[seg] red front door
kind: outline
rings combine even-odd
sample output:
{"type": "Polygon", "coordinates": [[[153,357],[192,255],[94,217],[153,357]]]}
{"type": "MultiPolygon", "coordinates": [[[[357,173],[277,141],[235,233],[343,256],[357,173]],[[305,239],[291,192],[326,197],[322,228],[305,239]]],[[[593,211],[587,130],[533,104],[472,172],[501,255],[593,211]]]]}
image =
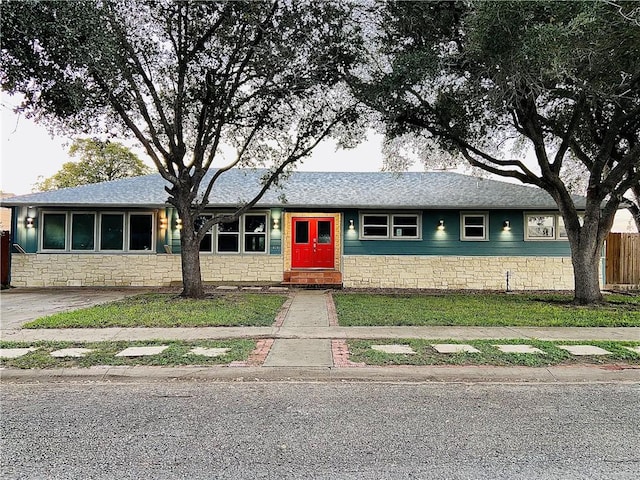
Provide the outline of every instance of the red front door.
{"type": "Polygon", "coordinates": [[[334,217],[292,217],[292,268],[334,268],[334,217]]]}

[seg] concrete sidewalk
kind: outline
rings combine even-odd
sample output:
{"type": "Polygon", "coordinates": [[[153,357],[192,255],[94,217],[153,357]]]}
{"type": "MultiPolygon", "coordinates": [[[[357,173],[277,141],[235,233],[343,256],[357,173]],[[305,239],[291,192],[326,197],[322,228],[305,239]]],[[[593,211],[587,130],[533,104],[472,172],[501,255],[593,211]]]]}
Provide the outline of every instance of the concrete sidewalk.
{"type": "Polygon", "coordinates": [[[640,327],[551,327],[547,328],[529,327],[337,327],[333,326],[321,327],[291,327],[284,325],[280,327],[204,327],[182,328],[118,328],[74,329],[8,329],[0,331],[0,339],[7,341],[73,341],[154,340],[159,339],[180,340],[250,338],[299,339],[369,339],[398,338],[469,340],[480,339],[514,339],[519,338],[555,341],[570,340],[591,340],[640,341],[640,327]]]}
{"type": "MultiPolygon", "coordinates": [[[[293,291],[293,297],[281,323],[270,327],[126,328],[82,329],[20,329],[18,321],[2,322],[0,338],[5,341],[31,342],[40,340],[90,342],[94,341],[185,340],[245,338],[275,339],[261,367],[224,367],[97,367],[93,368],[29,371],[6,369],[0,372],[2,380],[23,380],[29,378],[36,381],[70,379],[101,380],[117,381],[140,377],[186,379],[239,380],[250,378],[262,380],[419,381],[533,381],[537,382],[628,381],[640,382],[640,369],[596,366],[534,368],[518,367],[439,366],[423,367],[363,367],[351,368],[334,364],[335,358],[331,340],[362,339],[416,338],[432,340],[513,339],[518,338],[548,340],[611,340],[640,341],[640,328],[630,327],[613,328],[581,327],[540,328],[536,327],[339,327],[330,294],[319,290],[293,291]]],[[[70,309],[77,305],[61,305],[57,302],[49,309],[70,309]]],[[[119,299],[130,291],[112,292],[119,299]]],[[[3,317],[7,311],[3,294],[3,317]]],[[[94,297],[95,302],[106,299],[94,297]]],[[[72,293],[71,299],[79,301],[72,293]]]]}

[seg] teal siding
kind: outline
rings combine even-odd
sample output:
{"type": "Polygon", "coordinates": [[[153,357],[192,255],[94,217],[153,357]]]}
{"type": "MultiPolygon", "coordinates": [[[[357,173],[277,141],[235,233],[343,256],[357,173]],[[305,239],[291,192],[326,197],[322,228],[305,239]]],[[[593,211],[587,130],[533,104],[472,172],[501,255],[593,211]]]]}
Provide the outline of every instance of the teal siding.
{"type": "Polygon", "coordinates": [[[269,240],[269,249],[268,253],[272,255],[282,255],[282,232],[284,227],[283,222],[283,213],[281,209],[271,209],[270,211],[269,240]],[[278,224],[278,228],[274,228],[276,220],[278,224]]]}
{"type": "Polygon", "coordinates": [[[489,212],[489,241],[462,241],[460,233],[460,221],[462,210],[422,211],[422,240],[359,240],[359,210],[349,210],[344,212],[343,228],[345,233],[344,255],[402,255],[483,256],[571,256],[568,241],[524,241],[524,212],[520,210],[502,210],[489,212]],[[503,223],[507,219],[512,227],[509,232],[503,231],[503,223]],[[440,219],[444,220],[445,230],[440,232],[437,228],[440,219]],[[348,229],[350,220],[354,220],[355,228],[352,232],[348,229]]]}
{"type": "Polygon", "coordinates": [[[38,218],[38,213],[35,208],[21,207],[12,207],[12,220],[11,243],[14,244],[18,244],[24,249],[26,253],[36,253],[38,244],[38,233],[39,229],[38,218]],[[29,214],[34,218],[33,228],[26,229],[26,219],[29,214]]]}
{"type": "Polygon", "coordinates": [[[173,210],[169,208],[165,208],[160,210],[156,216],[156,253],[165,253],[164,245],[171,245],[171,228],[169,224],[169,219],[172,211],[173,210]],[[167,220],[167,228],[161,228],[161,223],[160,219],[164,216],[167,220]]]}

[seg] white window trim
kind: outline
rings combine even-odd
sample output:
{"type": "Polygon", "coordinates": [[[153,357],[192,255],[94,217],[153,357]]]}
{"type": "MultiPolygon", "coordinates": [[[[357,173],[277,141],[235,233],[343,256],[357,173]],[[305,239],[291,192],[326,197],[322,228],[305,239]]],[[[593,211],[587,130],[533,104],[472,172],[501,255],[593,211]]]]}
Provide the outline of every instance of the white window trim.
{"type": "MultiPolygon", "coordinates": [[[[249,211],[242,215],[238,219],[238,231],[234,232],[220,233],[216,224],[213,229],[215,234],[212,240],[212,253],[219,255],[268,255],[270,250],[270,229],[271,215],[270,211],[261,211],[249,211]],[[251,216],[265,216],[265,223],[264,232],[258,233],[264,233],[265,239],[265,251],[245,251],[245,235],[257,232],[245,232],[245,216],[251,216]],[[219,251],[219,235],[238,235],[238,250],[234,251],[219,251]]],[[[211,214],[206,212],[202,215],[220,215],[229,214],[229,212],[218,212],[211,214]]],[[[210,253],[203,251],[199,253],[210,253]]]]}
{"type": "Polygon", "coordinates": [[[214,229],[215,231],[215,236],[213,248],[215,254],[224,255],[236,255],[240,254],[241,250],[241,245],[242,219],[242,215],[238,220],[238,232],[232,232],[220,233],[218,228],[219,224],[216,224],[214,229]],[[225,236],[236,235],[238,236],[238,249],[235,251],[224,251],[222,252],[218,250],[219,245],[219,235],[225,236]]]}
{"type": "Polygon", "coordinates": [[[270,242],[269,235],[271,219],[270,212],[268,211],[252,211],[244,213],[241,218],[242,220],[240,227],[241,231],[242,231],[240,249],[243,254],[250,255],[265,255],[269,253],[270,247],[269,249],[270,242]],[[247,234],[255,234],[257,233],[264,234],[265,240],[265,251],[245,251],[245,239],[247,234]],[[245,232],[245,215],[254,216],[265,216],[264,232],[245,232]]]}
{"type": "MultiPolygon", "coordinates": [[[[360,226],[359,233],[360,240],[384,240],[389,239],[390,219],[388,213],[382,212],[359,212],[359,222],[360,226]],[[364,230],[365,226],[364,217],[367,216],[374,216],[385,217],[386,221],[387,235],[365,235],[364,230]]],[[[382,227],[382,225],[372,225],[378,227],[382,227]]]]}
{"type": "MultiPolygon", "coordinates": [[[[489,241],[489,212],[468,212],[460,212],[460,241],[476,241],[478,242],[489,241]],[[483,224],[482,226],[484,234],[483,237],[467,237],[465,234],[465,219],[468,217],[483,217],[483,224]]],[[[470,225],[470,227],[480,227],[480,225],[470,225]]]]}
{"type": "Polygon", "coordinates": [[[391,239],[398,240],[421,240],[422,234],[421,215],[417,213],[411,212],[405,213],[394,213],[390,215],[391,219],[390,225],[391,235],[391,239]],[[416,217],[416,236],[399,236],[395,234],[395,230],[396,226],[401,227],[414,227],[414,225],[401,225],[395,223],[395,217],[416,217]]]}
{"type": "MultiPolygon", "coordinates": [[[[387,211],[379,212],[359,211],[359,240],[381,240],[404,241],[418,241],[422,239],[422,212],[410,211],[405,212],[401,211],[387,211]],[[364,232],[365,225],[364,218],[366,216],[371,216],[386,217],[387,221],[386,225],[387,229],[387,235],[383,236],[379,235],[375,236],[371,235],[365,235],[364,232]],[[417,217],[416,236],[396,236],[394,229],[394,221],[395,217],[417,217]]],[[[371,225],[374,226],[382,227],[382,225],[371,225]]]]}
{"type": "MultiPolygon", "coordinates": [[[[524,234],[524,241],[531,241],[548,242],[553,241],[568,241],[568,237],[560,235],[560,222],[563,221],[562,215],[558,212],[553,212],[545,211],[547,212],[533,211],[525,211],[523,216],[524,234]],[[528,227],[528,216],[543,216],[554,217],[554,237],[530,237],[528,227]]],[[[584,213],[578,213],[579,219],[582,225],[583,221],[584,213]]]]}

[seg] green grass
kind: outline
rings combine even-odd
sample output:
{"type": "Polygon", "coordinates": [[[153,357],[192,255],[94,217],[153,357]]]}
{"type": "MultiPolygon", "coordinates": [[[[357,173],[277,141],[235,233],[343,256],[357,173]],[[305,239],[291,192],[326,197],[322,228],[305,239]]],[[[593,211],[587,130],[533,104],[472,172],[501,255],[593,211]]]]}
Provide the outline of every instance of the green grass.
{"type": "Polygon", "coordinates": [[[640,355],[624,348],[624,346],[639,346],[640,342],[586,341],[577,342],[563,341],[544,341],[525,339],[476,340],[462,341],[449,340],[395,339],[384,339],[382,340],[352,340],[348,342],[351,361],[380,366],[391,365],[480,365],[541,367],[557,365],[586,364],[609,364],[616,363],[640,365],[640,355]],[[572,344],[587,344],[602,347],[613,355],[599,356],[574,356],[556,346],[572,344]],[[479,353],[440,354],[430,345],[438,343],[470,344],[481,352],[479,353]],[[524,354],[502,353],[493,344],[528,344],[540,349],[546,354],[524,354]],[[402,344],[410,346],[417,354],[390,354],[370,349],[371,345],[381,344],[402,344]]]}
{"type": "Polygon", "coordinates": [[[27,369],[65,368],[74,367],[88,367],[102,365],[115,366],[119,365],[132,366],[138,365],[163,366],[199,365],[206,366],[225,364],[235,361],[244,361],[255,348],[255,341],[243,339],[228,340],[170,341],[144,341],[86,342],[41,341],[28,343],[0,341],[0,348],[16,348],[37,347],[39,349],[16,359],[0,358],[0,366],[27,369]],[[114,355],[128,347],[137,346],[153,346],[155,345],[166,345],[170,347],[158,355],[139,357],[117,357],[114,355]],[[58,358],[50,356],[50,352],[60,349],[77,347],[93,349],[94,351],[81,358],[58,358]],[[232,349],[221,357],[208,357],[199,355],[189,354],[190,349],[196,347],[215,347],[232,349]]]}
{"type": "Polygon", "coordinates": [[[557,294],[444,294],[432,295],[404,294],[400,295],[357,293],[337,293],[333,295],[340,325],[345,326],[545,326],[598,326],[603,327],[626,326],[640,326],[640,296],[607,295],[605,304],[596,306],[584,307],[571,304],[572,296],[557,294]]]}
{"type": "Polygon", "coordinates": [[[22,328],[93,328],[116,327],[190,327],[213,326],[269,326],[273,323],[277,313],[285,301],[287,297],[282,295],[241,293],[243,294],[226,294],[199,300],[187,299],[171,294],[145,294],[126,298],[122,300],[88,308],[46,316],[25,324],[22,328]]]}

